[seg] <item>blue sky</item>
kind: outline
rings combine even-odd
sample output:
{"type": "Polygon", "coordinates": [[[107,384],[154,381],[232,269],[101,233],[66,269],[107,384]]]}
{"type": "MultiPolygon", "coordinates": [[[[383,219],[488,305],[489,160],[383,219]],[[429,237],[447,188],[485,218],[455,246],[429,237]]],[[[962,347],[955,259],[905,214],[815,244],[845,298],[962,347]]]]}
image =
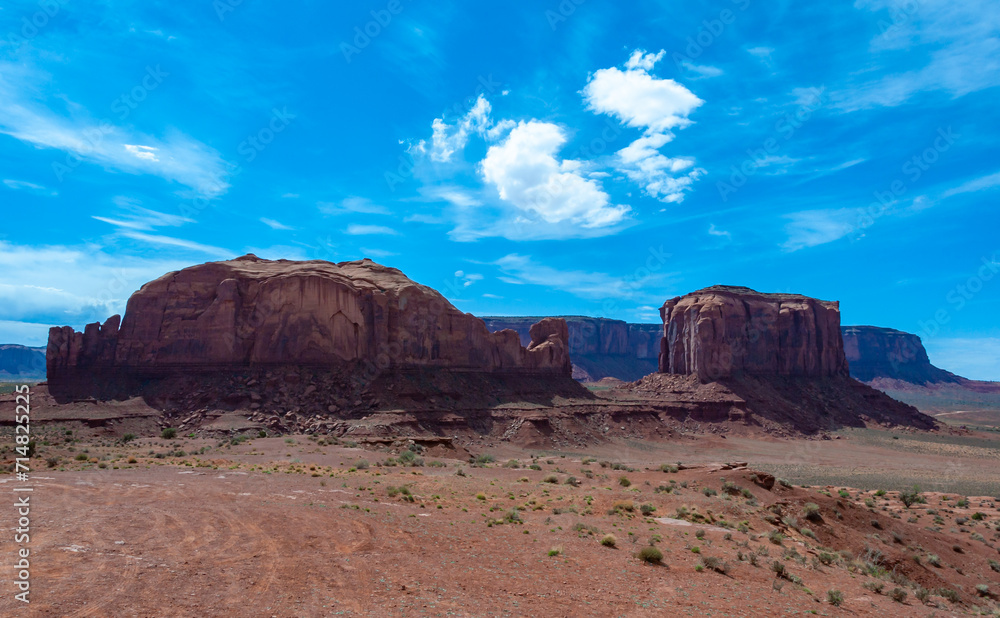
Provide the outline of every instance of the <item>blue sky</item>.
{"type": "Polygon", "coordinates": [[[663,300],[720,282],[842,301],[843,323],[888,326],[922,334],[934,362],[969,377],[1000,380],[999,158],[1000,8],[989,2],[858,0],[852,4],[738,1],[613,3],[596,0],[489,3],[387,1],[282,5],[250,1],[82,2],[5,2],[0,20],[0,341],[42,344],[49,325],[82,325],[122,311],[128,295],[149,279],[186,265],[253,252],[268,258],[349,260],[369,256],[440,290],[462,309],[477,314],[585,314],[652,323],[663,300]]]}

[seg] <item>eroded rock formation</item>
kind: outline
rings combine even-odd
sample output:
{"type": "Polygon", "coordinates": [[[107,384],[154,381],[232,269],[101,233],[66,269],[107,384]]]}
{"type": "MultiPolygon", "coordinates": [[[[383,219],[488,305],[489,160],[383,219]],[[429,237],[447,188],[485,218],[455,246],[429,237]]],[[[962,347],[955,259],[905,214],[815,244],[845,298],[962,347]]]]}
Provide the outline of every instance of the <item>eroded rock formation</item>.
{"type": "Polygon", "coordinates": [[[667,301],[660,310],[663,323],[659,369],[661,373],[697,375],[702,382],[743,375],[815,376],[845,376],[849,374],[841,337],[839,304],[793,294],[763,294],[745,287],[713,286],[667,301]]]}
{"type": "Polygon", "coordinates": [[[168,375],[239,371],[253,367],[300,366],[324,367],[344,375],[362,376],[367,382],[382,372],[431,369],[498,374],[526,374],[568,377],[571,371],[565,321],[552,318],[532,327],[531,344],[525,349],[514,331],[491,333],[480,318],[459,311],[435,290],[409,280],[401,271],[366,260],[335,264],[322,261],[268,261],[249,255],[230,261],[203,264],[167,274],[145,285],[129,299],[124,320],[113,317],[103,324],[89,324],[82,334],[69,327],[51,328],[47,354],[48,378],[52,394],[105,396],[112,390],[135,390],[143,381],[168,375]]]}
{"type": "MultiPolygon", "coordinates": [[[[620,320],[574,316],[563,316],[568,328],[569,351],[573,366],[573,378],[585,381],[595,381],[607,377],[612,377],[627,381],[633,381],[656,371],[662,327],[655,324],[630,324],[620,320]]],[[[536,317],[508,317],[483,317],[488,328],[493,331],[508,329],[518,332],[523,345],[528,345],[532,342],[529,330],[532,324],[544,318],[536,317]]]]}

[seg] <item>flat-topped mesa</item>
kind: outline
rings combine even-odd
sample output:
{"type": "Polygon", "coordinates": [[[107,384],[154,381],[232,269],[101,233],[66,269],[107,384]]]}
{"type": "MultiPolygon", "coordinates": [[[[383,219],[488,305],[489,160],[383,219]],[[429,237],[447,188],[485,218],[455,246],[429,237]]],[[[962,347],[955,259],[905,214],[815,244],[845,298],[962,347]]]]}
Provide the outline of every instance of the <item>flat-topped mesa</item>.
{"type": "Polygon", "coordinates": [[[667,301],[660,310],[663,326],[659,364],[660,373],[695,374],[703,382],[743,375],[820,376],[848,376],[848,367],[841,338],[839,303],[819,300],[796,294],[764,294],[744,287],[713,286],[667,301]]]}
{"type": "Polygon", "coordinates": [[[401,271],[366,260],[347,262],[265,260],[249,255],[234,260],[204,264],[169,273],[145,285],[129,299],[124,320],[113,317],[103,325],[91,324],[81,334],[68,327],[51,329],[47,353],[49,389],[86,397],[100,381],[137,381],[169,374],[190,374],[279,365],[325,366],[342,373],[364,373],[368,379],[387,370],[439,368],[453,371],[570,376],[571,370],[564,320],[552,320],[539,327],[538,340],[523,348],[515,331],[491,333],[480,318],[459,311],[437,291],[409,280],[401,271]]]}
{"type": "Polygon", "coordinates": [[[845,352],[849,364],[852,377],[864,382],[870,382],[879,378],[903,381],[916,384],[961,383],[963,378],[932,365],[919,336],[894,329],[871,326],[843,326],[842,330],[845,352]]]}

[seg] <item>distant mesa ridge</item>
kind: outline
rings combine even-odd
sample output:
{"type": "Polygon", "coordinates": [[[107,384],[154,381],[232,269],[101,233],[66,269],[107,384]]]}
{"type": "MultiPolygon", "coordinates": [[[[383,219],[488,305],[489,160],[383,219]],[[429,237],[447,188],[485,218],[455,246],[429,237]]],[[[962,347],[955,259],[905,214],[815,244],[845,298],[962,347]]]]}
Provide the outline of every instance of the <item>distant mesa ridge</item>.
{"type": "Polygon", "coordinates": [[[568,378],[571,372],[565,320],[548,318],[530,326],[528,346],[523,345],[515,331],[489,332],[482,320],[458,310],[435,290],[411,281],[401,271],[366,260],[345,262],[266,260],[248,255],[234,260],[203,264],[167,274],[143,286],[129,299],[123,321],[114,315],[103,324],[89,324],[81,334],[70,327],[51,328],[47,350],[48,385],[53,395],[103,397],[141,389],[142,381],[180,372],[199,374],[264,366],[307,365],[335,368],[340,374],[365,374],[366,380],[385,371],[426,368],[497,374],[528,374],[568,378]]]}
{"type": "Polygon", "coordinates": [[[842,330],[845,352],[850,365],[850,374],[860,381],[869,382],[879,378],[897,380],[914,384],[929,384],[960,383],[965,379],[932,365],[919,336],[893,329],[870,326],[843,326],[842,330]]]}
{"type": "MultiPolygon", "coordinates": [[[[566,321],[569,335],[569,350],[573,368],[573,378],[584,381],[597,381],[603,378],[612,377],[628,381],[634,381],[656,371],[662,327],[657,324],[633,324],[620,320],[579,316],[555,316],[566,321]]],[[[544,318],[538,317],[498,316],[487,316],[482,318],[491,331],[509,329],[518,333],[522,344],[526,345],[530,342],[529,329],[531,324],[544,318]]]]}
{"type": "Polygon", "coordinates": [[[46,369],[45,364],[45,347],[41,348],[12,344],[2,344],[0,348],[0,379],[14,380],[19,379],[39,379],[44,378],[46,369]]]}

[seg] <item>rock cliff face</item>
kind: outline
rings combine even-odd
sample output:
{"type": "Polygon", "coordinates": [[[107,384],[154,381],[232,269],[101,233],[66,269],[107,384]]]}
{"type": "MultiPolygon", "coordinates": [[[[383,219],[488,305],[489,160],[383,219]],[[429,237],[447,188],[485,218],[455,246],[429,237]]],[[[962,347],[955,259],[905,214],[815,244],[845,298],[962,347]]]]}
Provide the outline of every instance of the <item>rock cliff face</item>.
{"type": "Polygon", "coordinates": [[[870,326],[843,326],[842,331],[845,354],[850,366],[850,374],[860,381],[867,382],[880,378],[899,380],[914,384],[958,383],[962,378],[932,365],[919,336],[893,329],[870,326]]]}
{"type": "Polygon", "coordinates": [[[0,378],[9,379],[39,379],[45,377],[45,353],[44,348],[36,348],[13,344],[0,345],[0,378]]]}
{"type": "Polygon", "coordinates": [[[714,286],[666,302],[660,310],[664,331],[659,359],[659,372],[696,375],[703,382],[744,375],[814,376],[848,376],[848,368],[841,339],[839,304],[793,294],[763,294],[744,287],[714,286]]]}
{"type": "Polygon", "coordinates": [[[431,369],[498,374],[525,374],[569,377],[571,371],[565,321],[549,319],[530,329],[528,347],[523,347],[516,332],[491,333],[479,318],[459,311],[435,290],[411,281],[401,271],[366,260],[335,264],[322,261],[268,261],[249,255],[232,261],[209,263],[170,273],[145,285],[128,300],[124,321],[115,316],[102,324],[89,324],[82,334],[69,327],[51,328],[47,352],[48,379],[52,393],[68,396],[106,396],[108,384],[119,390],[133,390],[143,381],[169,375],[236,371],[248,368],[298,365],[324,367],[343,374],[363,375],[366,381],[385,371],[431,369]]]}
{"type": "MultiPolygon", "coordinates": [[[[573,378],[585,381],[595,381],[607,377],[612,377],[627,381],[633,381],[656,371],[662,327],[654,324],[629,324],[620,320],[574,316],[563,316],[568,327],[569,349],[573,367],[573,378]]],[[[543,318],[533,317],[494,317],[482,318],[491,331],[512,330],[519,334],[522,344],[529,345],[531,340],[529,333],[530,325],[543,318]]]]}

